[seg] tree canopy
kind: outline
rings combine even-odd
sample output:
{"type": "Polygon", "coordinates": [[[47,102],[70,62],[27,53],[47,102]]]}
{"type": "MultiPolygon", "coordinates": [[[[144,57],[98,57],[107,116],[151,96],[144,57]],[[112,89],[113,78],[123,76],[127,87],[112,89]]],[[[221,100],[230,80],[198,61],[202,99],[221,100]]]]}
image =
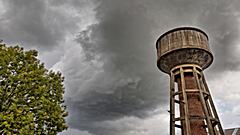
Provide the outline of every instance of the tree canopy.
{"type": "Polygon", "coordinates": [[[67,116],[66,107],[63,103],[64,103],[63,97],[64,89],[63,82],[64,78],[62,76],[60,72],[55,73],[55,72],[47,70],[44,66],[37,58],[37,51],[34,50],[24,51],[24,49],[18,46],[8,47],[4,44],[0,44],[0,135],[14,135],[12,134],[20,135],[55,135],[63,130],[68,129],[64,119],[67,116]]]}

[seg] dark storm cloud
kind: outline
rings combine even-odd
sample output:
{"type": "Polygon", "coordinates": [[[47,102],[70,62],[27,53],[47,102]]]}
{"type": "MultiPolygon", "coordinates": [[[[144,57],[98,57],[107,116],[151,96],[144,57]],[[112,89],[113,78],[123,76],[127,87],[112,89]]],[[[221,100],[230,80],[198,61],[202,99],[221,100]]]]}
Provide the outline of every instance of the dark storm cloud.
{"type": "MultiPolygon", "coordinates": [[[[148,115],[147,111],[153,111],[159,102],[164,100],[157,97],[162,97],[161,92],[154,92],[158,90],[158,85],[153,86],[151,83],[144,82],[151,80],[151,78],[143,79],[138,82],[134,82],[130,81],[122,87],[113,88],[115,87],[110,88],[113,92],[110,93],[106,92],[101,92],[101,88],[97,90],[90,92],[83,96],[81,96],[81,101],[76,101],[69,99],[66,102],[72,106],[69,108],[74,108],[74,112],[78,112],[83,113],[84,118],[93,121],[97,121],[114,119],[123,117],[124,116],[136,116],[142,118],[148,115]],[[150,90],[149,88],[153,89],[155,90],[150,90]],[[159,95],[153,95],[157,93],[159,95]]],[[[83,119],[80,117],[73,117],[74,120],[83,119]]],[[[75,114],[78,115],[80,114],[75,114]]]]}
{"type": "MultiPolygon", "coordinates": [[[[64,55],[59,63],[62,67],[62,71],[65,76],[66,92],[65,96],[69,112],[68,122],[71,129],[77,132],[76,129],[80,129],[82,134],[111,135],[129,135],[126,131],[119,131],[119,127],[126,121],[133,124],[135,119],[133,119],[129,122],[128,118],[134,118],[141,120],[147,119],[151,116],[156,114],[155,110],[161,110],[156,113],[167,114],[168,94],[168,76],[159,72],[156,66],[156,57],[155,42],[159,35],[173,28],[181,26],[196,26],[206,31],[210,39],[210,44],[215,57],[214,65],[209,68],[210,74],[214,75],[229,70],[239,70],[240,60],[236,48],[240,48],[238,43],[239,33],[240,2],[237,0],[201,0],[196,1],[190,0],[92,0],[96,5],[95,9],[97,22],[80,32],[76,40],[81,46],[77,47],[71,44],[62,50],[69,55],[59,53],[58,57],[64,55]],[[119,123],[111,124],[118,120],[122,121],[119,123]],[[109,124],[104,125],[108,120],[109,124]]],[[[22,43],[28,46],[36,46],[44,50],[56,47],[65,40],[66,36],[71,36],[77,33],[79,22],[84,21],[85,18],[77,17],[85,14],[86,7],[89,7],[89,0],[47,0],[8,0],[2,2],[4,11],[1,17],[0,38],[7,42],[22,43]]],[[[124,127],[120,130],[137,130],[138,129],[124,127]]],[[[149,135],[148,131],[144,131],[147,133],[135,133],[138,135],[149,135]]],[[[159,125],[163,125],[165,121],[159,121],[159,125]]]]}
{"type": "Polygon", "coordinates": [[[200,14],[199,21],[200,25],[206,29],[210,37],[210,45],[215,58],[213,66],[210,70],[214,72],[219,72],[229,70],[239,70],[240,68],[240,61],[238,53],[236,50],[240,47],[239,41],[240,31],[239,23],[240,11],[239,9],[240,3],[239,1],[234,1],[234,0],[230,2],[224,1],[220,1],[213,4],[212,5],[210,11],[206,10],[201,16],[200,14]]]}
{"type": "Polygon", "coordinates": [[[48,1],[36,0],[10,0],[6,1],[2,1],[3,5],[5,11],[1,17],[0,23],[2,27],[0,28],[1,32],[0,33],[0,37],[6,42],[18,43],[23,44],[26,46],[37,46],[42,49],[50,48],[57,45],[59,43],[64,40],[67,32],[71,31],[76,28],[76,24],[73,17],[69,18],[65,14],[67,10],[61,13],[57,6],[52,4],[48,1]]]}
{"type": "Polygon", "coordinates": [[[97,75],[96,80],[100,84],[106,81],[113,82],[111,83],[106,83],[106,85],[101,87],[96,87],[97,83],[93,82],[89,85],[91,85],[84,96],[81,96],[81,100],[79,101],[68,99],[65,100],[70,106],[70,111],[73,115],[69,116],[68,120],[71,127],[77,128],[83,130],[89,130],[89,132],[101,135],[113,134],[106,130],[97,126],[88,126],[100,121],[120,119],[125,116],[133,116],[141,118],[148,117],[159,105],[166,106],[167,96],[167,89],[168,79],[160,80],[161,76],[157,71],[156,64],[155,49],[155,37],[152,36],[152,30],[155,25],[146,13],[147,9],[142,2],[134,1],[117,1],[113,2],[109,1],[101,1],[96,10],[97,14],[96,16],[100,23],[90,26],[87,31],[81,32],[77,41],[82,45],[88,61],[96,59],[103,63],[103,72],[101,75],[97,75]]]}
{"type": "Polygon", "coordinates": [[[123,0],[119,1],[115,0],[100,0],[96,9],[96,16],[98,23],[91,26],[86,30],[81,32],[77,39],[83,49],[86,56],[86,61],[99,61],[103,63],[101,75],[92,76],[96,80],[89,84],[90,86],[83,90],[79,87],[80,91],[85,91],[83,96],[65,99],[69,105],[70,115],[68,120],[71,127],[87,130],[98,135],[105,134],[105,135],[112,134],[102,127],[100,130],[98,126],[93,126],[95,122],[119,119],[125,116],[133,116],[143,118],[150,116],[154,109],[160,106],[166,106],[168,94],[168,82],[167,77],[157,71],[156,64],[156,60],[155,41],[160,34],[170,29],[181,26],[193,26],[201,28],[209,34],[210,38],[211,47],[216,58],[212,71],[216,73],[228,70],[237,70],[239,66],[238,54],[232,51],[238,44],[236,43],[239,37],[238,20],[237,18],[239,9],[237,9],[238,1],[226,2],[222,0],[218,1],[213,1],[171,0],[167,1],[151,0],[123,0]],[[129,79],[132,81],[118,85],[119,80],[126,80],[129,79]],[[97,87],[98,84],[106,84],[97,87]],[[108,81],[112,83],[104,83],[108,81]]]}

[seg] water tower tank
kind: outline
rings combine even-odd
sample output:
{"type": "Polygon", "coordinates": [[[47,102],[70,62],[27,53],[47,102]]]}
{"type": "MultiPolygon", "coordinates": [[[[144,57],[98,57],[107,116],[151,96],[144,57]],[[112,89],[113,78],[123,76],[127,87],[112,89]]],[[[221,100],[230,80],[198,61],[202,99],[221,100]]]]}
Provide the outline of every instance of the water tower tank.
{"type": "Polygon", "coordinates": [[[209,48],[208,41],[208,37],[205,32],[199,29],[190,27],[180,27],[182,28],[177,28],[169,31],[160,36],[159,40],[158,38],[156,45],[157,51],[158,60],[157,58],[157,64],[160,70],[164,72],[169,74],[170,70],[174,67],[178,65],[185,64],[194,64],[198,65],[202,68],[204,69],[208,67],[212,62],[213,60],[213,56],[209,48]]]}

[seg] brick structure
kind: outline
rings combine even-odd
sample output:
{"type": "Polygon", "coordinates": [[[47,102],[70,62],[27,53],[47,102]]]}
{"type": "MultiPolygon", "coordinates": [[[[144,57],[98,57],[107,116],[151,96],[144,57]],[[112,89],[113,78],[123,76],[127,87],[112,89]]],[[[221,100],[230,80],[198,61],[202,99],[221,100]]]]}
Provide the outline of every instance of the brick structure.
{"type": "Polygon", "coordinates": [[[208,43],[208,37],[206,33],[199,29],[190,27],[181,27],[169,31],[160,36],[156,43],[157,53],[158,58],[157,61],[157,65],[160,70],[170,75],[170,135],[175,135],[176,133],[175,129],[179,128],[182,135],[224,135],[224,133],[215,108],[212,99],[211,95],[204,77],[203,70],[210,66],[213,60],[213,56],[210,50],[208,43]],[[177,111],[176,106],[180,106],[177,111]],[[178,112],[179,116],[176,115],[178,112]]]}

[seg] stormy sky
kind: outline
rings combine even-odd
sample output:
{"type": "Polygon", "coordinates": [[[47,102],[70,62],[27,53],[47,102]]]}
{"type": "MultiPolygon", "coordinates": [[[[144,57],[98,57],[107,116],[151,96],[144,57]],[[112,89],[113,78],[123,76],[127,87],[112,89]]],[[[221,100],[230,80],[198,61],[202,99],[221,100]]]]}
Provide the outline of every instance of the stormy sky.
{"type": "Polygon", "coordinates": [[[66,120],[69,126],[68,130],[58,135],[168,135],[169,116],[168,112],[169,80],[168,76],[157,69],[156,62],[156,53],[155,42],[161,34],[173,28],[184,26],[191,26],[199,28],[205,31],[209,35],[211,49],[214,55],[214,62],[210,68],[206,69],[205,74],[220,117],[224,128],[236,127],[240,126],[240,88],[239,90],[240,71],[240,0],[234,0],[150,0],[36,0],[0,0],[0,37],[6,43],[10,45],[20,45],[27,49],[35,49],[39,51],[39,59],[46,64],[44,65],[49,69],[62,72],[65,77],[65,101],[68,107],[69,115],[66,120]]]}

